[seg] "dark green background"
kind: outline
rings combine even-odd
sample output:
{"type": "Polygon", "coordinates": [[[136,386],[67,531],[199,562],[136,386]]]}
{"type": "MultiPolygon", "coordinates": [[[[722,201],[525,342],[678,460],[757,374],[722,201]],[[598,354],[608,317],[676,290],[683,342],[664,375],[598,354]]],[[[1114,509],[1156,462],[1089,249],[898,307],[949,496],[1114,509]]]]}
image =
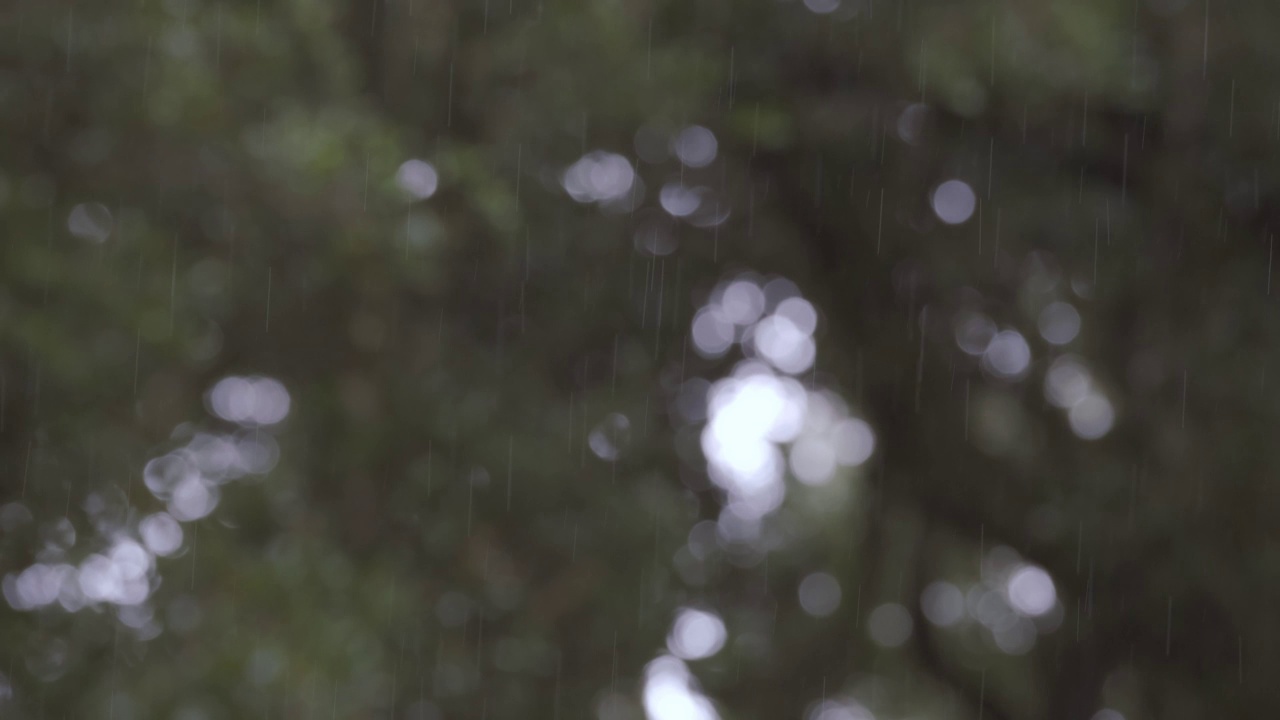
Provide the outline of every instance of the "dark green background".
{"type": "MultiPolygon", "coordinates": [[[[63,518],[77,531],[63,561],[75,564],[161,506],[141,485],[144,463],[183,444],[174,428],[225,428],[204,408],[204,392],[227,374],[274,376],[290,390],[293,412],[274,432],[281,461],[264,479],[227,484],[214,514],[187,526],[183,553],[157,562],[153,638],[119,621],[115,607],[19,611],[0,603],[0,716],[7,718],[593,718],[610,692],[605,720],[640,718],[644,665],[661,652],[675,609],[696,602],[716,609],[729,627],[726,649],[691,666],[723,718],[801,718],[817,700],[851,693],[880,718],[1089,718],[1104,706],[1140,718],[1267,718],[1280,706],[1276,463],[1277,303],[1271,296],[1271,232],[1279,224],[1280,6],[1261,0],[846,1],[830,16],[777,0],[12,1],[0,5],[0,377],[0,576],[30,567],[63,518]],[[840,394],[878,433],[877,453],[826,496],[792,482],[767,562],[743,568],[714,555],[700,587],[685,582],[671,562],[698,519],[716,517],[724,497],[707,483],[695,433],[669,411],[679,377],[721,378],[735,359],[704,360],[686,346],[692,315],[718,281],[745,269],[790,277],[821,312],[815,382],[840,394]],[[666,133],[697,122],[719,138],[717,162],[680,177],[716,189],[733,214],[718,230],[681,227],[677,252],[656,260],[634,250],[634,219],[573,202],[557,184],[562,169],[596,148],[634,158],[633,137],[643,125],[666,133]],[[919,589],[938,578],[974,583],[983,551],[1005,544],[1052,573],[1067,619],[1023,657],[999,653],[980,626],[937,629],[919,617],[919,589]],[[1073,301],[1084,321],[1069,350],[1085,360],[1117,410],[1114,430],[1097,442],[1078,439],[1041,390],[1055,350],[1039,339],[1036,316],[1053,299],[1073,301]],[[953,321],[974,308],[1029,338],[1033,362],[1024,381],[995,380],[955,346],[953,321]],[[981,213],[959,227],[939,224],[928,203],[933,186],[954,176],[977,190],[981,213]],[[867,613],[882,602],[905,602],[918,620],[906,646],[884,650],[867,639],[867,613]],[[798,607],[797,582],[817,569],[839,577],[845,597],[836,615],[816,620],[798,607]],[[615,467],[583,446],[592,428],[613,411],[631,418],[631,440],[615,467]],[[437,167],[441,188],[431,199],[408,205],[393,182],[397,166],[415,156],[437,167]],[[102,203],[112,213],[111,235],[99,245],[68,232],[68,216],[79,203],[102,203]],[[472,598],[468,623],[443,627],[437,604],[450,591],[472,598]],[[905,143],[896,124],[910,103],[929,107],[919,138],[905,143]]],[[[682,172],[676,161],[638,165],[653,208],[658,187],[682,172]]]]}

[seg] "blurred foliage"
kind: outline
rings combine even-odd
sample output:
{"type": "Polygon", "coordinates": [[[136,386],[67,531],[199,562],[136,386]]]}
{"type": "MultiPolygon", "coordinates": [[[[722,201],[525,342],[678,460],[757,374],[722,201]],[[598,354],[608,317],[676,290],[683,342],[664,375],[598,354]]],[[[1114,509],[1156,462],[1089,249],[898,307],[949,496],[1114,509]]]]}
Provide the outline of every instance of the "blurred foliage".
{"type": "Polygon", "coordinates": [[[216,511],[188,524],[178,554],[157,560],[143,606],[0,608],[0,715],[7,718],[459,717],[642,718],[642,680],[681,606],[713,607],[729,628],[726,649],[691,666],[722,718],[814,717],[822,699],[851,695],[881,718],[1088,718],[1108,706],[1130,718],[1266,717],[1277,706],[1279,559],[1271,528],[1280,500],[1265,479],[1275,456],[1277,331],[1272,292],[1272,227],[1280,211],[1278,6],[1261,0],[1197,5],[1186,0],[905,2],[794,0],[153,1],[0,5],[0,572],[8,583],[32,563],[82,563],[164,507],[142,484],[145,464],[201,434],[234,430],[207,410],[207,391],[229,374],[276,377],[292,396],[289,418],[266,432],[280,456],[270,473],[223,486],[216,511]],[[719,281],[745,269],[792,279],[821,312],[812,384],[838,392],[877,432],[873,459],[818,488],[797,484],[765,526],[770,548],[753,557],[714,551],[682,573],[692,527],[719,515],[725,494],[709,480],[697,433],[673,408],[684,380],[722,378],[740,355],[706,359],[690,347],[690,321],[719,281]],[[964,588],[978,580],[983,553],[1006,545],[1053,576],[1064,619],[1024,656],[1001,652],[981,624],[935,628],[921,613],[920,591],[940,577],[964,588]],[[1100,440],[1081,439],[1041,390],[1060,349],[1040,340],[1037,318],[1052,301],[1073,302],[1083,321],[1070,345],[1115,407],[1115,427],[1100,440]],[[714,228],[673,224],[678,251],[659,258],[636,251],[635,227],[669,181],[708,188],[731,214],[714,228]],[[643,210],[617,212],[565,196],[563,170],[594,149],[630,157],[643,187],[643,210]],[[978,312],[1030,339],[1026,376],[996,378],[956,345],[956,324],[978,312]],[[703,168],[638,160],[637,132],[666,136],[694,123],[716,133],[717,161],[703,168]],[[868,639],[868,614],[885,601],[909,606],[915,623],[909,643],[886,649],[868,639]],[[799,580],[817,570],[837,576],[844,599],[831,617],[811,618],[796,599],[799,580]],[[952,177],[976,191],[976,213],[962,225],[939,223],[929,193],[952,177]],[[431,162],[440,186],[429,199],[410,203],[395,178],[408,158],[431,162]],[[616,461],[601,460],[588,439],[612,412],[629,418],[629,438],[616,461]]]}

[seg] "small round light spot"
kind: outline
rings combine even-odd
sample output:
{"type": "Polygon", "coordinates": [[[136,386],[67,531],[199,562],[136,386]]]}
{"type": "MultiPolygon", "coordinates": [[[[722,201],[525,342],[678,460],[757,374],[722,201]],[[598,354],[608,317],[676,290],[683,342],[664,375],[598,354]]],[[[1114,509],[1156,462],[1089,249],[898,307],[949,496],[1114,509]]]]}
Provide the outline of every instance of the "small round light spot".
{"type": "Polygon", "coordinates": [[[180,524],[169,514],[161,512],[146,517],[139,524],[139,532],[147,548],[156,555],[165,556],[171,555],[181,547],[184,534],[180,524]]]}
{"type": "Polygon", "coordinates": [[[814,617],[825,617],[833,614],[840,605],[842,593],[838,580],[833,576],[824,572],[817,572],[807,576],[801,581],[798,591],[799,601],[803,610],[814,617]]]}
{"type": "Polygon", "coordinates": [[[943,581],[935,581],[926,587],[921,596],[921,605],[924,615],[931,623],[943,627],[951,627],[962,621],[965,614],[965,600],[964,595],[958,587],[951,583],[943,581]]]}
{"type": "Polygon", "coordinates": [[[396,179],[397,185],[410,197],[416,200],[424,200],[434,195],[437,190],[439,180],[437,171],[430,163],[417,159],[410,159],[401,164],[397,172],[396,179]]]}
{"type": "Polygon", "coordinates": [[[96,243],[101,243],[108,239],[111,233],[113,225],[112,214],[106,206],[99,203],[84,203],[74,206],[68,217],[68,229],[74,236],[96,243]]]}
{"type": "Polygon", "coordinates": [[[694,125],[686,128],[677,135],[673,143],[676,154],[686,166],[697,168],[705,167],[715,160],[718,148],[718,143],[713,132],[702,126],[694,125]]]}
{"type": "Polygon", "coordinates": [[[1031,358],[1030,348],[1021,334],[1013,330],[1007,330],[996,334],[983,354],[983,366],[997,376],[1006,379],[1015,379],[1020,377],[1027,371],[1031,358]]]}
{"type": "Polygon", "coordinates": [[[1038,325],[1042,337],[1048,342],[1055,345],[1064,345],[1071,342],[1078,334],[1081,326],[1081,319],[1077,310],[1070,303],[1060,302],[1054,302],[1044,308],[1039,316],[1038,325]]]}
{"type": "Polygon", "coordinates": [[[1009,575],[1006,590],[1010,606],[1021,614],[1034,617],[1042,615],[1050,611],[1057,601],[1055,585],[1048,573],[1039,567],[1024,564],[1009,575]]]}
{"type": "Polygon", "coordinates": [[[910,614],[903,605],[895,603],[886,603],[874,609],[868,620],[868,628],[871,639],[883,647],[890,648],[899,647],[909,639],[913,630],[913,622],[910,614]]]}
{"type": "Polygon", "coordinates": [[[1082,439],[1095,440],[1105,436],[1111,429],[1114,423],[1114,410],[1109,400],[1104,396],[1098,393],[1092,393],[1072,406],[1068,414],[1068,421],[1073,432],[1082,439]]]}
{"type": "Polygon", "coordinates": [[[701,610],[686,608],[679,611],[667,640],[667,645],[672,654],[685,660],[696,660],[710,657],[718,653],[725,643],[727,636],[726,628],[722,620],[715,614],[701,610]]]}
{"type": "Polygon", "coordinates": [[[973,215],[976,207],[976,197],[971,187],[966,182],[954,179],[941,183],[935,190],[932,197],[932,206],[938,217],[945,223],[953,225],[964,223],[973,215]]]}
{"type": "Polygon", "coordinates": [[[1092,389],[1092,379],[1090,373],[1079,360],[1072,356],[1066,355],[1056,359],[1046,374],[1044,387],[1046,398],[1057,407],[1069,409],[1088,397],[1092,389]]]}

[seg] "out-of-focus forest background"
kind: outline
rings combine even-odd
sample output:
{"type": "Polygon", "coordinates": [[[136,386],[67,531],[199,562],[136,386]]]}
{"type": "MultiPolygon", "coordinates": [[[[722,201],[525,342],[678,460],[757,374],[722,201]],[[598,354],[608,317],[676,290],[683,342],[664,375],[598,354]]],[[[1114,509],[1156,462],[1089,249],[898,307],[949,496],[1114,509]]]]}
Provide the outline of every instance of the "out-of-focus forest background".
{"type": "Polygon", "coordinates": [[[1280,346],[1273,234],[1280,225],[1280,6],[1261,0],[739,0],[58,0],[0,4],[0,718],[418,718],[1117,720],[1269,717],[1280,705],[1280,548],[1276,543],[1280,346]]]}

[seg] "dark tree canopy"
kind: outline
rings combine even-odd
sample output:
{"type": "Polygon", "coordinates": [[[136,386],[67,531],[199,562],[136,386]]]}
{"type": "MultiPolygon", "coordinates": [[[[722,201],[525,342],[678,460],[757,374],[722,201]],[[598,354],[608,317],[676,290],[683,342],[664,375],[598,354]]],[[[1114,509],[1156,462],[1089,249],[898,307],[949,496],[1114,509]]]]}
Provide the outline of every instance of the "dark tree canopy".
{"type": "Polygon", "coordinates": [[[1115,720],[1269,717],[1280,704],[1280,547],[1276,542],[1280,345],[1273,234],[1280,225],[1279,5],[1261,0],[912,0],[277,0],[53,1],[0,4],[0,718],[429,718],[1115,720]]]}

